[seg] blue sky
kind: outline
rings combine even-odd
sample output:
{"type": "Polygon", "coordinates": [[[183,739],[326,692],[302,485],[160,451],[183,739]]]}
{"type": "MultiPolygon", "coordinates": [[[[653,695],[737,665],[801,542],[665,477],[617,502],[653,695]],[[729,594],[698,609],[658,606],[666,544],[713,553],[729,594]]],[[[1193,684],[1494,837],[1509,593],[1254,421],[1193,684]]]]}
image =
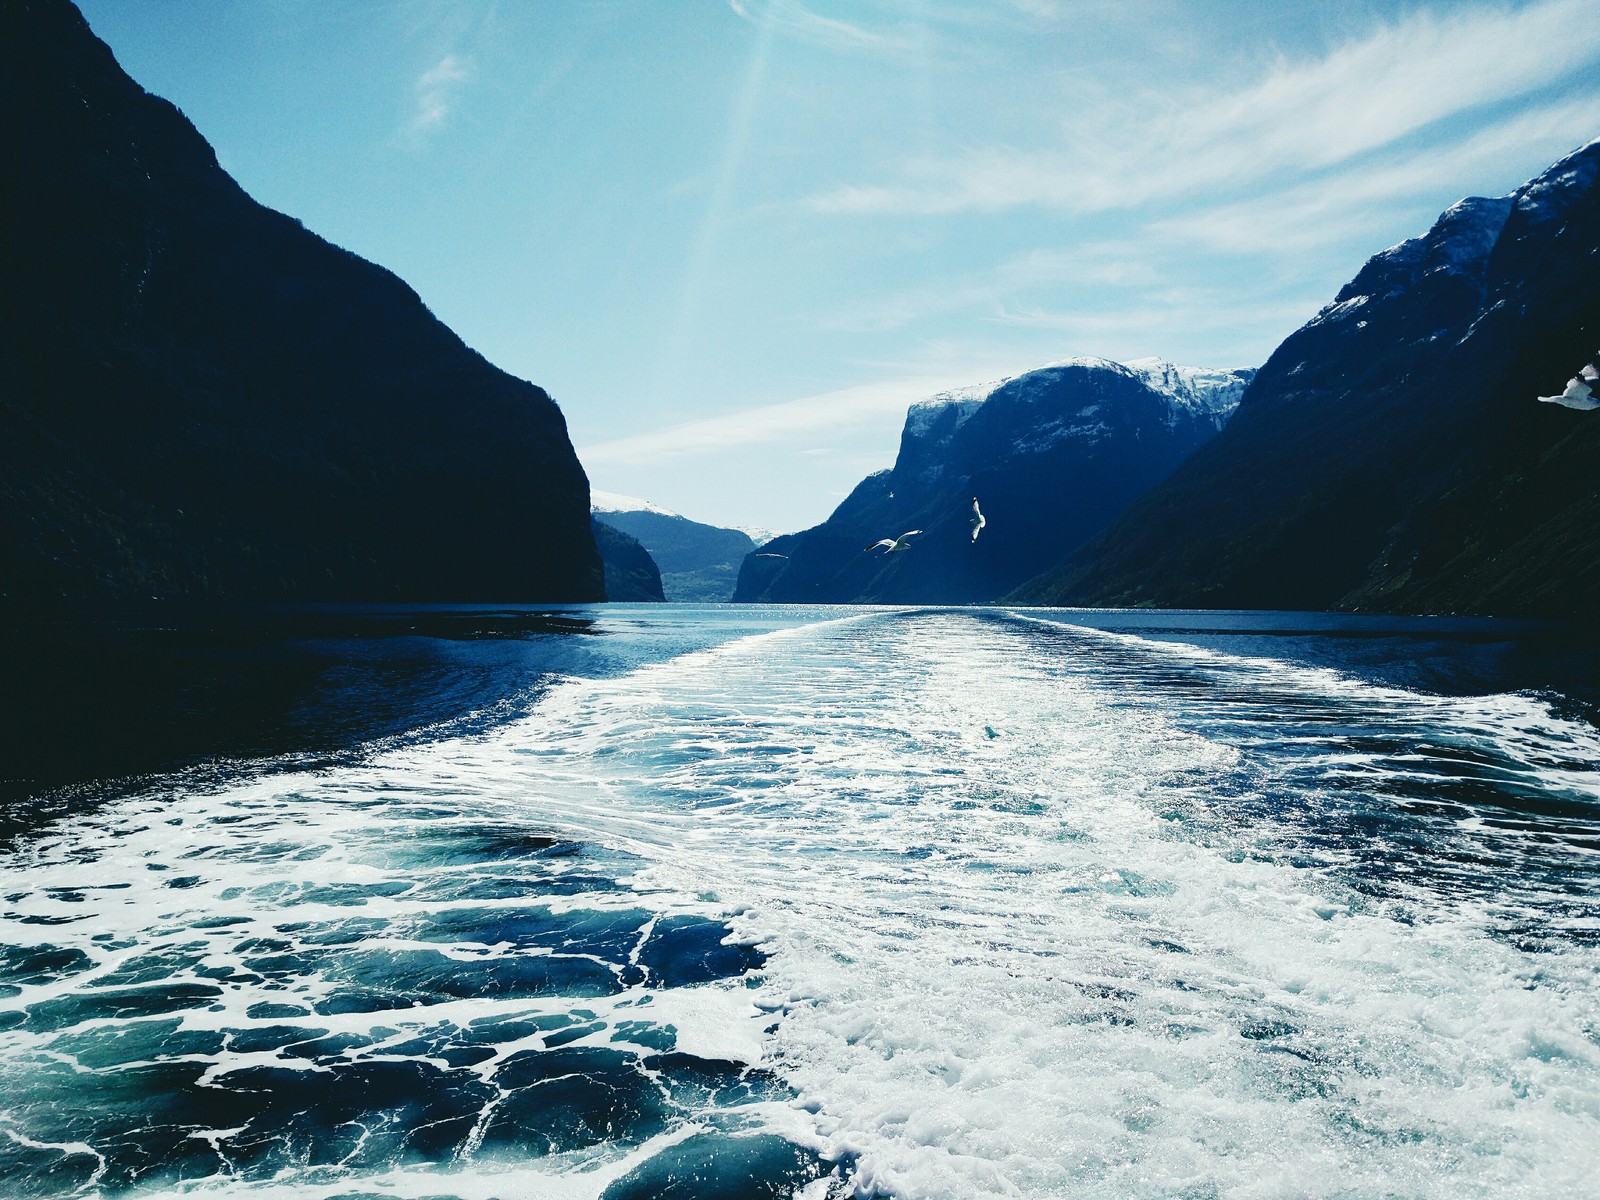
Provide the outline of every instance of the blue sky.
{"type": "Polygon", "coordinates": [[[1204,366],[1257,365],[1381,248],[1420,231],[1462,195],[1504,193],[1600,131],[1600,16],[1594,0],[1443,4],[1020,0],[438,0],[79,0],[91,24],[140,84],[180,105],[254,197],[402,276],[471,346],[557,397],[594,487],[648,498],[701,520],[790,530],[821,520],[860,477],[892,462],[906,405],[939,389],[989,380],[1069,355],[1149,356],[1204,366]]]}

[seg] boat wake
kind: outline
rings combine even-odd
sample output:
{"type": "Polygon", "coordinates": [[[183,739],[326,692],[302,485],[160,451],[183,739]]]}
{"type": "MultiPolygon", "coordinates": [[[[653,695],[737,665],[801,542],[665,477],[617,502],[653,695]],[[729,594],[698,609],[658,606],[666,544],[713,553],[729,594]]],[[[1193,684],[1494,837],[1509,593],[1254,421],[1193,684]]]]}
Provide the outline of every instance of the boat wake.
{"type": "Polygon", "coordinates": [[[529,717],[482,736],[396,750],[361,765],[253,780],[212,792],[154,792],[33,838],[7,863],[0,922],[0,1161],[25,1195],[236,1192],[304,1196],[870,1196],[1549,1195],[1579,1192],[1600,1168],[1600,872],[1600,738],[1533,696],[1443,697],[1372,685],[1340,673],[988,610],[866,612],[746,638],[611,677],[556,686],[529,717]]]}

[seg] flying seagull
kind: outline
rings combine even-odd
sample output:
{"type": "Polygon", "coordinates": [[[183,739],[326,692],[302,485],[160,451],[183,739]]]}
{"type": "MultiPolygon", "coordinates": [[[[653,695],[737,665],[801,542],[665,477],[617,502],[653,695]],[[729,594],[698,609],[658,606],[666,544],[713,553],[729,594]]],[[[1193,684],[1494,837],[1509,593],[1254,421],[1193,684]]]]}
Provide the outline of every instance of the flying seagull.
{"type": "Polygon", "coordinates": [[[754,554],[754,557],[762,558],[783,559],[787,559],[789,556],[781,554],[768,552],[759,552],[754,554]]]}
{"type": "Polygon", "coordinates": [[[865,548],[862,553],[866,553],[883,546],[887,555],[905,551],[910,547],[909,538],[924,533],[920,529],[905,532],[897,539],[881,539],[865,548]]]}
{"type": "Polygon", "coordinates": [[[1600,371],[1592,364],[1584,366],[1578,375],[1571,379],[1562,394],[1555,396],[1538,397],[1541,402],[1557,404],[1579,411],[1588,411],[1600,408],[1600,399],[1594,395],[1597,383],[1600,383],[1600,371]]]}
{"type": "Polygon", "coordinates": [[[975,543],[980,533],[987,523],[985,518],[980,509],[978,499],[973,496],[972,503],[973,516],[970,520],[971,532],[971,542],[975,543]]]}

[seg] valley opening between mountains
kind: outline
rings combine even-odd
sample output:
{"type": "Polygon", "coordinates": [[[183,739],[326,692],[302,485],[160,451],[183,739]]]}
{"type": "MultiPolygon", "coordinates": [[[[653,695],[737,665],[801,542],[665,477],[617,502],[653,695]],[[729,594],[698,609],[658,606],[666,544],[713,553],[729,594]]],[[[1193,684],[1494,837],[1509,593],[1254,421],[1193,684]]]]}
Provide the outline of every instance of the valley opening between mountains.
{"type": "MultiPolygon", "coordinates": [[[[809,528],[724,525],[591,484],[629,461],[628,436],[575,450],[579,398],[554,398],[474,351],[400,278],[250,197],[183,112],[138,85],[68,0],[0,0],[0,99],[8,224],[0,291],[0,1093],[0,1197],[248,1197],[306,1200],[971,1200],[990,1197],[1583,1197],[1600,1177],[1600,420],[1600,140],[1580,146],[1506,195],[1467,198],[1366,264],[1258,365],[1080,354],[894,403],[899,445],[809,528]]],[[[733,5],[725,19],[761,28],[749,89],[784,36],[877,53],[887,44],[800,5],[733,5]]],[[[396,156],[420,156],[483,64],[453,49],[420,77],[396,156]]],[[[731,216],[745,98],[675,317],[685,332],[731,216]]],[[[691,428],[729,439],[747,418],[725,413],[691,428]]],[[[835,207],[888,202],[871,188],[831,198],[835,207]]]]}

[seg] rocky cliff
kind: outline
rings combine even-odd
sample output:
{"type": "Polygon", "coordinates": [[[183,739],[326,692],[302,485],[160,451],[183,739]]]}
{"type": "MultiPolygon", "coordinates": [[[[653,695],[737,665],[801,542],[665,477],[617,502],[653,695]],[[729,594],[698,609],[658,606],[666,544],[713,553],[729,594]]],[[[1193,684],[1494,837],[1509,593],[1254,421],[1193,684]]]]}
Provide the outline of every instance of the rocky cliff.
{"type": "Polygon", "coordinates": [[[586,600],[603,598],[601,566],[589,527],[587,482],[556,406],[542,390],[494,368],[436,319],[404,282],[253,201],[218,165],[211,148],[177,109],[134,84],[66,0],[0,0],[0,205],[7,216],[0,237],[0,590],[11,603],[174,596],[229,599],[586,600]]]}
{"type": "Polygon", "coordinates": [[[665,600],[659,568],[648,550],[637,540],[628,534],[597,518],[592,518],[592,527],[596,544],[602,558],[607,599],[616,602],[660,602],[665,600]]]}
{"type": "Polygon", "coordinates": [[[1121,364],[1095,358],[1075,358],[993,384],[946,393],[911,406],[894,468],[865,479],[821,526],[772,540],[745,560],[734,599],[743,601],[963,603],[996,599],[1101,531],[1135,497],[1165,476],[1224,425],[1253,372],[1180,367],[1154,359],[1121,364]],[[873,542],[921,529],[903,551],[863,550],[873,542]],[[975,499],[986,522],[976,540],[971,536],[975,499]]]}

